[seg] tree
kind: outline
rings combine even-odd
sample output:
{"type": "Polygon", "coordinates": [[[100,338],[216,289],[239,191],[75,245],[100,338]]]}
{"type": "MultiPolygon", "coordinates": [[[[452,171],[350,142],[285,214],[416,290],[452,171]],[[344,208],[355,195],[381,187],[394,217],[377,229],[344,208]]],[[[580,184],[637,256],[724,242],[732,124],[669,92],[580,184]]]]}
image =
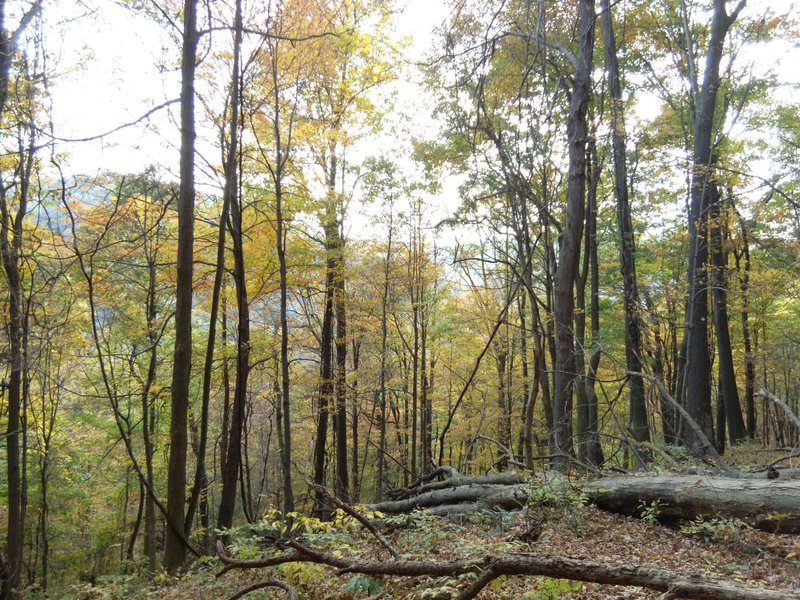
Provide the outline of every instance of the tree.
{"type": "MultiPolygon", "coordinates": [[[[627,371],[641,373],[643,362],[642,325],[636,269],[636,249],[629,197],[626,145],[625,117],[616,43],[611,10],[608,0],[600,0],[601,24],[610,98],[610,119],[612,138],[617,224],[619,235],[620,270],[622,274],[625,318],[625,353],[627,371]]],[[[629,384],[629,431],[636,441],[642,442],[649,441],[649,427],[645,396],[644,383],[641,377],[631,376],[629,384]]]]}
{"type": "MultiPolygon", "coordinates": [[[[681,365],[682,375],[679,395],[691,417],[699,424],[709,439],[713,439],[711,413],[711,387],[710,380],[711,364],[708,343],[708,278],[709,210],[713,200],[715,158],[713,145],[720,78],[719,72],[725,38],[731,26],[745,5],[745,0],[740,0],[729,16],[725,0],[714,0],[702,86],[693,99],[694,111],[692,163],[689,215],[689,249],[687,277],[689,284],[686,306],[686,326],[681,351],[681,365]]],[[[694,453],[703,454],[707,452],[690,428],[683,428],[686,444],[694,453]]],[[[687,47],[694,46],[694,41],[689,37],[687,47]]]]}
{"type": "Polygon", "coordinates": [[[573,326],[574,307],[573,284],[578,267],[585,211],[586,171],[587,112],[591,89],[591,73],[594,42],[594,0],[580,0],[578,8],[578,20],[579,50],[575,65],[567,127],[569,158],[566,223],[560,235],[558,262],[554,285],[555,364],[553,403],[553,429],[551,435],[551,453],[555,456],[554,463],[557,468],[565,470],[568,464],[568,453],[572,450],[571,429],[573,387],[575,383],[574,341],[573,326]]]}
{"type": "Polygon", "coordinates": [[[172,574],[182,567],[186,558],[186,541],[183,535],[186,485],[186,458],[188,442],[187,415],[188,411],[192,348],[192,314],[194,226],[194,151],[195,141],[194,104],[194,80],[197,46],[197,0],[185,0],[184,4],[181,70],[181,112],[180,189],[177,206],[178,216],[178,243],[174,354],[173,365],[170,431],[170,448],[167,497],[168,521],[164,559],[164,566],[172,574]]]}
{"type": "Polygon", "coordinates": [[[241,197],[238,193],[239,183],[238,171],[240,126],[239,121],[240,88],[241,84],[240,61],[242,38],[242,13],[241,0],[237,0],[235,5],[234,46],[230,99],[230,119],[225,172],[224,205],[230,208],[230,227],[234,259],[233,277],[235,281],[238,318],[237,335],[237,366],[227,458],[223,473],[223,486],[217,525],[221,530],[232,526],[239,474],[241,467],[242,437],[248,378],[250,367],[250,342],[249,304],[246,286],[243,225],[241,197]]]}
{"type": "MultiPolygon", "coordinates": [[[[10,367],[9,380],[0,392],[7,393],[8,418],[5,439],[7,452],[8,522],[5,565],[0,563],[2,578],[0,596],[3,600],[17,597],[23,565],[24,521],[24,482],[22,477],[24,458],[21,451],[25,425],[21,417],[24,402],[23,385],[23,372],[25,368],[25,311],[23,295],[22,253],[25,221],[30,208],[31,180],[34,168],[35,130],[32,123],[18,123],[13,167],[2,172],[3,180],[0,184],[0,252],[8,291],[7,316],[8,359],[10,367]]],[[[6,32],[6,2],[0,3],[0,117],[13,119],[14,115],[9,110],[9,103],[26,103],[33,99],[32,79],[34,74],[29,71],[27,54],[23,53],[20,65],[16,65],[22,35],[42,8],[39,0],[27,6],[16,29],[6,32]],[[12,72],[21,67],[23,71],[19,87],[12,80],[12,72]]],[[[33,106],[26,108],[33,114],[33,106]]]]}

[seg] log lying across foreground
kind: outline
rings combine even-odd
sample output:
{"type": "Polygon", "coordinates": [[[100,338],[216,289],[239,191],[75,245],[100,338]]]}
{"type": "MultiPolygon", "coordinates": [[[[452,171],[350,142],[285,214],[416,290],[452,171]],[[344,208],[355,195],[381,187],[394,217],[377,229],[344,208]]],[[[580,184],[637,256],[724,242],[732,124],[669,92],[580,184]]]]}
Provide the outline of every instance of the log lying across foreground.
{"type": "Polygon", "coordinates": [[[456,514],[481,508],[515,509],[525,505],[532,485],[553,486],[554,492],[572,485],[587,495],[591,502],[608,511],[631,515],[640,515],[643,505],[657,506],[658,517],[669,521],[690,520],[699,516],[739,518],[764,531],[783,533],[800,533],[800,480],[778,480],[733,478],[698,475],[671,475],[603,478],[577,484],[556,481],[536,483],[521,483],[517,476],[496,476],[505,479],[477,478],[461,478],[447,486],[427,491],[405,499],[374,504],[370,508],[389,514],[410,512],[415,509],[426,509],[438,515],[456,514]]]}
{"type": "MultiPolygon", "coordinates": [[[[711,576],[681,573],[655,567],[581,560],[564,557],[525,553],[453,561],[413,560],[373,560],[336,556],[310,548],[296,541],[288,540],[287,544],[292,551],[261,559],[238,560],[228,556],[222,546],[218,544],[218,555],[225,566],[219,575],[234,569],[262,568],[292,562],[309,562],[328,565],[336,569],[336,575],[359,573],[375,576],[418,577],[455,577],[473,573],[475,582],[453,596],[459,600],[471,600],[494,579],[505,575],[554,577],[603,584],[643,587],[664,592],[663,598],[692,598],[712,600],[791,600],[797,597],[796,592],[753,587],[711,576]]],[[[248,592],[269,587],[280,587],[286,590],[291,598],[296,598],[294,590],[284,582],[268,579],[236,593],[230,600],[238,598],[248,592]]]]}

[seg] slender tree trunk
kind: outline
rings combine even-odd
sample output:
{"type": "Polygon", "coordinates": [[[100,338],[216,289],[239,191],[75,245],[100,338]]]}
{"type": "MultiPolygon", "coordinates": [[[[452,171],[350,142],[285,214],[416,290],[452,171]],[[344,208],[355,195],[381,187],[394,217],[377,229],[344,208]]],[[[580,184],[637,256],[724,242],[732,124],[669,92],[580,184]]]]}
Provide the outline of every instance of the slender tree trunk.
{"type": "Polygon", "coordinates": [[[360,407],[358,397],[358,381],[357,376],[359,367],[361,352],[361,342],[352,341],[352,363],[353,367],[350,380],[351,395],[352,399],[350,420],[351,424],[351,492],[350,499],[352,503],[359,503],[360,494],[361,480],[359,476],[359,415],[360,407]]]}
{"type": "MultiPolygon", "coordinates": [[[[19,597],[18,590],[24,565],[25,499],[24,474],[24,444],[25,436],[23,374],[25,367],[25,314],[22,277],[20,266],[23,242],[24,223],[28,210],[29,186],[33,163],[33,133],[27,145],[20,138],[18,163],[13,186],[0,185],[0,252],[8,291],[7,306],[7,358],[9,365],[9,382],[0,392],[7,393],[7,429],[5,434],[7,475],[7,521],[5,571],[1,575],[0,599],[4,600],[19,597]],[[16,194],[17,211],[13,213],[12,200],[9,195],[16,194]]],[[[16,39],[40,9],[40,2],[34,2],[23,16],[18,29],[10,35],[5,28],[6,2],[0,4],[0,117],[5,117],[7,99],[9,94],[11,62],[17,52],[16,39]]],[[[22,89],[21,94],[31,93],[22,89]]]]}
{"type": "Polygon", "coordinates": [[[560,237],[558,266],[554,283],[555,364],[553,410],[553,427],[550,438],[554,467],[560,470],[568,469],[568,457],[572,450],[572,397],[575,381],[574,340],[573,327],[574,307],[573,284],[578,267],[585,212],[587,124],[586,117],[590,95],[592,58],[594,43],[594,0],[580,0],[578,10],[578,28],[580,44],[573,84],[567,126],[569,150],[569,165],[567,191],[567,211],[566,224],[560,237]]]}
{"type": "Polygon", "coordinates": [[[409,246],[408,272],[409,282],[409,297],[411,304],[413,341],[412,352],[411,393],[411,415],[410,419],[411,435],[411,478],[416,480],[418,472],[418,417],[419,395],[419,330],[420,316],[419,287],[417,261],[419,260],[417,240],[418,232],[415,225],[412,230],[409,246]]]}
{"type": "Polygon", "coordinates": [[[594,141],[589,141],[590,155],[592,160],[591,179],[587,196],[587,245],[586,249],[589,259],[590,307],[591,345],[592,351],[589,361],[585,383],[586,419],[586,459],[589,464],[600,466],[604,460],[603,452],[599,437],[599,421],[598,400],[595,387],[602,350],[600,339],[599,269],[598,252],[597,223],[598,206],[597,191],[601,169],[594,141]]]}
{"type": "Polygon", "coordinates": [[[739,276],[742,301],[741,315],[742,335],[745,354],[744,358],[745,374],[745,400],[747,419],[747,434],[750,439],[755,439],[757,431],[754,394],[755,386],[755,366],[753,358],[752,338],[749,315],[749,288],[750,266],[749,241],[748,232],[743,219],[739,216],[739,223],[742,240],[741,254],[736,254],[736,263],[739,276]],[[744,263],[742,267],[740,263],[742,259],[744,263]]]}
{"type": "MultiPolygon", "coordinates": [[[[712,187],[710,191],[712,202],[710,209],[711,224],[712,284],[713,314],[717,345],[718,379],[719,389],[718,402],[724,406],[722,425],[727,424],[729,440],[731,445],[735,444],[746,436],[736,380],[730,337],[727,300],[727,266],[728,258],[725,246],[725,228],[721,205],[722,201],[719,191],[715,183],[711,183],[712,187]]],[[[724,441],[724,427],[722,432],[717,433],[724,441]]]]}
{"type": "Polygon", "coordinates": [[[349,479],[347,445],[347,379],[346,375],[347,359],[347,320],[345,290],[344,257],[344,241],[341,233],[339,220],[335,217],[331,229],[335,229],[334,238],[334,311],[336,319],[336,335],[335,342],[336,358],[335,385],[336,407],[334,418],[336,462],[336,482],[335,486],[337,497],[346,502],[349,501],[350,492],[349,479]]]}
{"type": "Polygon", "coordinates": [[[173,366],[167,501],[167,517],[168,521],[164,559],[164,565],[168,572],[175,573],[184,565],[186,558],[186,548],[183,533],[186,486],[187,422],[192,346],[191,327],[193,255],[194,187],[194,155],[195,135],[194,112],[194,82],[197,42],[196,15],[196,0],[184,0],[181,106],[180,192],[178,199],[178,246],[175,326],[175,345],[173,366]]]}
{"type": "Polygon", "coordinates": [[[283,508],[285,515],[294,510],[294,499],[292,485],[292,452],[289,353],[288,304],[288,283],[286,249],[286,226],[283,215],[284,185],[284,168],[288,159],[290,147],[284,145],[281,127],[280,71],[278,57],[278,47],[281,41],[274,40],[275,46],[272,53],[271,76],[273,87],[273,103],[275,111],[273,126],[274,142],[274,155],[273,182],[275,190],[276,224],[276,249],[279,265],[280,295],[280,378],[281,400],[280,416],[281,420],[280,433],[283,442],[279,445],[281,452],[281,467],[283,498],[283,508]]]}
{"type": "MultiPolygon", "coordinates": [[[[639,299],[635,258],[635,240],[629,198],[626,147],[625,117],[615,37],[609,0],[600,0],[601,23],[605,52],[605,60],[611,99],[610,107],[617,223],[620,235],[620,270],[622,274],[625,317],[625,342],[627,371],[642,372],[642,325],[639,310],[639,299]]],[[[650,440],[644,383],[641,377],[631,376],[629,383],[629,408],[628,428],[635,441],[644,442],[650,440]]]]}
{"type": "Polygon", "coordinates": [[[242,207],[238,183],[240,91],[240,61],[242,37],[242,17],[241,0],[236,0],[235,19],[234,49],[230,96],[231,114],[228,137],[228,151],[225,161],[225,182],[223,208],[227,205],[230,210],[230,228],[234,259],[233,279],[235,283],[238,315],[237,336],[237,361],[236,380],[231,415],[230,434],[225,468],[222,474],[222,490],[217,525],[219,529],[231,528],[236,502],[236,489],[242,454],[242,431],[244,426],[249,372],[250,337],[249,306],[246,283],[242,207]]]}
{"type": "Polygon", "coordinates": [[[393,212],[390,207],[388,240],[386,254],[384,260],[383,286],[381,306],[381,339],[379,385],[380,402],[379,415],[379,442],[377,462],[376,502],[382,501],[388,487],[387,466],[386,455],[388,450],[386,433],[387,407],[386,387],[387,383],[387,363],[388,317],[388,308],[390,285],[390,274],[393,234],[393,212]]]}
{"type": "MultiPolygon", "coordinates": [[[[682,349],[683,374],[679,379],[681,391],[680,396],[690,416],[701,428],[709,440],[714,438],[711,414],[710,360],[707,322],[708,314],[708,212],[713,181],[713,142],[717,96],[720,83],[719,71],[725,38],[729,29],[745,2],[741,0],[730,16],[726,13],[725,0],[714,0],[713,10],[703,83],[695,104],[693,149],[689,220],[689,253],[687,277],[690,282],[686,307],[686,326],[682,349]]],[[[694,453],[702,455],[707,451],[690,428],[682,427],[683,443],[694,453]]]]}
{"type": "MultiPolygon", "coordinates": [[[[326,448],[330,415],[329,409],[334,399],[333,347],[334,295],[334,268],[332,255],[328,252],[325,289],[325,300],[321,333],[320,338],[320,380],[318,388],[318,396],[319,408],[314,453],[314,483],[318,486],[325,486],[325,468],[326,448]]],[[[324,517],[326,511],[325,494],[320,490],[316,490],[314,511],[318,518],[324,517]]]]}
{"type": "MultiPolygon", "coordinates": [[[[148,288],[146,312],[147,318],[147,333],[149,348],[148,369],[141,396],[142,423],[141,427],[145,459],[145,473],[150,489],[154,489],[154,476],[153,459],[155,452],[153,440],[153,435],[155,431],[151,411],[151,389],[156,380],[158,332],[156,328],[157,309],[156,302],[156,266],[155,257],[148,252],[148,288]]],[[[156,550],[156,525],[155,504],[151,494],[147,494],[145,498],[144,516],[145,530],[145,549],[148,559],[148,572],[150,576],[154,575],[157,567],[156,550]]]]}

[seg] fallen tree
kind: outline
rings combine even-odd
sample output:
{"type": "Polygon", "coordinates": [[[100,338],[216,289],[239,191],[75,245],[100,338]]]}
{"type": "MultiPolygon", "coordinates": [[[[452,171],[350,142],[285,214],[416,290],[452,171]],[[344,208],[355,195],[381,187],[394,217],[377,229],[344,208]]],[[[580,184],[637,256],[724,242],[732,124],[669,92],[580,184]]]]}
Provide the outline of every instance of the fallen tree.
{"type": "Polygon", "coordinates": [[[556,494],[572,487],[586,495],[589,500],[604,510],[631,515],[639,515],[642,504],[657,503],[660,518],[666,521],[689,520],[699,516],[737,517],[764,531],[783,533],[800,533],[800,481],[788,479],[757,479],[720,477],[700,475],[663,475],[659,476],[641,476],[611,477],[571,484],[564,480],[533,480],[527,483],[517,483],[518,476],[508,477],[509,484],[485,484],[486,478],[457,477],[457,485],[443,486],[439,489],[420,488],[429,490],[401,500],[372,504],[369,508],[388,514],[404,513],[423,508],[441,516],[459,514],[476,510],[499,508],[510,510],[522,507],[528,502],[532,490],[547,487],[556,494]]]}
{"type": "Polygon", "coordinates": [[[686,520],[701,516],[729,516],[741,518],[761,530],[782,533],[800,533],[800,480],[786,480],[748,479],[702,476],[679,476],[672,475],[651,477],[615,477],[599,479],[581,484],[580,489],[587,494],[590,500],[602,509],[625,514],[639,514],[642,503],[658,503],[659,517],[671,520],[686,520]]]}
{"type": "MultiPolygon", "coordinates": [[[[308,547],[296,540],[286,540],[285,545],[289,551],[260,559],[240,560],[228,556],[222,544],[218,542],[218,556],[225,566],[218,576],[234,569],[265,568],[293,562],[308,562],[327,565],[334,568],[337,576],[353,573],[376,576],[419,577],[454,577],[471,574],[476,578],[456,594],[457,600],[469,600],[476,597],[492,580],[505,575],[554,577],[593,583],[643,587],[664,592],[663,598],[693,598],[711,600],[790,600],[797,597],[796,592],[746,586],[718,578],[693,573],[689,574],[653,567],[616,563],[606,563],[555,556],[522,553],[501,556],[489,555],[481,558],[451,561],[411,560],[368,560],[350,557],[338,557],[308,547]]],[[[295,597],[295,591],[284,582],[268,579],[261,584],[255,584],[231,597],[240,598],[243,593],[266,587],[279,587],[287,591],[291,598],[295,597]]]]}

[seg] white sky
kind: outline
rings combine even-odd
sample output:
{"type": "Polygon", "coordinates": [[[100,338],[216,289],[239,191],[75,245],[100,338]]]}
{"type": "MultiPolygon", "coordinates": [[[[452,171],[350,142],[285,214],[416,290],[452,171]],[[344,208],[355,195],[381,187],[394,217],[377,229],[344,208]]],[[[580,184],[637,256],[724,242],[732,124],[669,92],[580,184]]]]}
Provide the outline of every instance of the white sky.
{"type": "MultiPolygon", "coordinates": [[[[53,80],[53,104],[56,135],[65,138],[81,138],[99,134],[136,119],[153,107],[179,95],[179,51],[166,32],[149,18],[137,15],[108,0],[61,0],[57,3],[46,3],[46,15],[51,22],[77,16],[89,7],[94,14],[73,19],[55,51],[59,52],[58,69],[61,75],[53,80]]],[[[161,110],[146,121],[151,127],[133,126],[97,142],[61,144],[57,150],[68,153],[67,171],[90,174],[103,170],[134,172],[155,163],[172,172],[176,170],[178,155],[177,105],[171,111],[161,110]]],[[[398,36],[413,36],[405,61],[417,61],[423,58],[433,31],[448,15],[447,3],[442,0],[407,0],[395,23],[398,36]]],[[[408,131],[433,133],[435,125],[430,116],[431,106],[426,105],[426,95],[413,78],[397,84],[399,115],[386,120],[402,124],[408,131]]],[[[799,51],[785,43],[772,46],[764,64],[774,65],[783,81],[800,84],[799,51]]],[[[761,15],[767,6],[776,14],[792,14],[792,0],[751,0],[746,10],[752,15],[761,15]]],[[[369,152],[374,152],[375,146],[391,153],[398,147],[398,139],[373,140],[369,152]]],[[[455,184],[445,186],[443,202],[447,206],[437,218],[441,218],[455,203],[455,184]]],[[[209,160],[219,160],[212,149],[204,146],[199,137],[198,151],[210,154],[209,160]]],[[[787,98],[797,93],[786,88],[787,98]]],[[[648,117],[653,108],[642,107],[648,117]]]]}

